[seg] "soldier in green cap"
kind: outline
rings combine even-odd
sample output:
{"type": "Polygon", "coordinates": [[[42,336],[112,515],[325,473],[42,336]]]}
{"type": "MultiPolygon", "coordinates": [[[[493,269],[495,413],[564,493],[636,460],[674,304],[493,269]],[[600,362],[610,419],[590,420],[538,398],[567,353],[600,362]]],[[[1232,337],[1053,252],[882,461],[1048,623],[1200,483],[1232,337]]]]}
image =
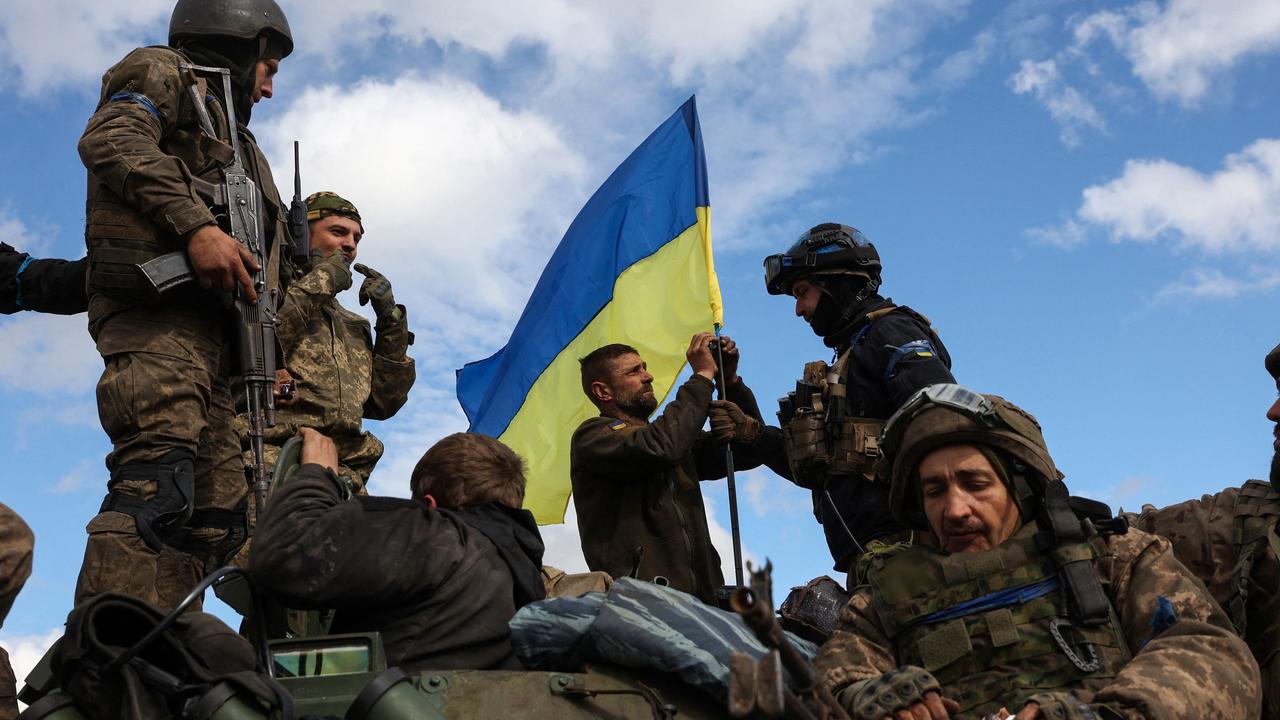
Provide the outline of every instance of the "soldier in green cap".
{"type": "Polygon", "coordinates": [[[1033,416],[1007,401],[950,384],[934,384],[915,393],[887,422],[881,439],[890,473],[890,505],[897,520],[922,532],[916,543],[872,550],[858,566],[859,585],[815,663],[829,688],[857,720],[954,717],[1077,720],[1128,718],[1258,718],[1260,699],[1258,667],[1244,642],[1232,632],[1225,614],[1174,555],[1167,541],[1112,519],[1106,505],[1069,496],[1033,416]]]}
{"type": "MultiPolygon", "coordinates": [[[[1168,538],[1178,558],[1199,577],[1227,613],[1239,634],[1247,640],[1261,669],[1264,695],[1263,716],[1267,720],[1280,720],[1280,538],[1277,534],[1280,512],[1280,399],[1274,400],[1265,417],[1273,424],[1273,452],[1269,481],[1251,480],[1240,486],[1160,509],[1145,505],[1140,516],[1130,515],[1131,522],[1144,530],[1168,538]]],[[[1265,357],[1264,366],[1280,392],[1280,344],[1265,357]]]]}
{"type": "Polygon", "coordinates": [[[278,335],[284,355],[282,363],[297,384],[294,399],[279,402],[275,426],[266,431],[267,466],[274,466],[280,447],[304,427],[313,428],[332,439],[338,448],[339,474],[356,493],[362,493],[372,471],[383,454],[384,446],[372,433],[362,429],[362,418],[388,420],[404,405],[416,377],[414,360],[406,354],[414,335],[409,331],[405,307],[395,302],[390,282],[380,273],[354,261],[364,234],[362,217],[353,203],[332,192],[315,192],[305,200],[310,230],[311,263],[291,283],[278,316],[278,335]],[[352,286],[352,267],[365,276],[359,292],[360,305],[372,304],[377,320],[372,332],[368,319],[343,307],[336,295],[352,286]]]}
{"type": "Polygon", "coordinates": [[[294,46],[288,22],[275,0],[177,0],[170,22],[167,46],[136,48],[104,74],[99,102],[77,147],[88,174],[85,235],[88,254],[88,326],[105,363],[97,388],[99,418],[113,445],[106,462],[110,475],[105,500],[86,528],[89,536],[76,590],[76,602],[106,591],[123,592],[165,608],[175,606],[203,576],[235,556],[247,535],[247,482],[236,431],[232,382],[238,375],[235,329],[225,299],[233,291],[243,304],[259,307],[259,292],[277,291],[287,270],[289,238],[278,192],[266,159],[247,126],[254,104],[273,95],[273,77],[294,46]],[[184,252],[196,281],[166,291],[142,270],[144,264],[184,252]],[[228,232],[231,215],[263,230],[256,245],[263,262],[228,232]],[[238,155],[244,178],[257,186],[256,194],[239,182],[246,201],[231,208],[226,186],[238,155]]]}

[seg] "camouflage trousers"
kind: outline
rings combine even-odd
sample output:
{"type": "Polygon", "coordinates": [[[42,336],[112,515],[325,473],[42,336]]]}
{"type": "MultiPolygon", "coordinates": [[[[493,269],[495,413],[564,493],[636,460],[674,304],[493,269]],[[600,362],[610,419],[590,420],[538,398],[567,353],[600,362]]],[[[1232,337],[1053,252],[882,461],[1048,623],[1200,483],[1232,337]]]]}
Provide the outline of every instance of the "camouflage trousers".
{"type": "Polygon", "coordinates": [[[146,544],[131,513],[108,509],[98,514],[86,527],[89,536],[76,591],[76,603],[103,591],[123,592],[167,609],[176,605],[200,579],[236,554],[244,533],[224,526],[201,526],[202,516],[242,517],[247,488],[230,388],[232,358],[228,311],[211,301],[140,307],[97,296],[90,300],[89,325],[106,367],[96,389],[100,419],[114,446],[106,461],[112,476],[109,492],[141,501],[151,501],[159,491],[157,480],[115,477],[119,470],[155,462],[176,450],[194,454],[194,517],[181,532],[181,543],[168,540],[157,552],[146,544]]]}

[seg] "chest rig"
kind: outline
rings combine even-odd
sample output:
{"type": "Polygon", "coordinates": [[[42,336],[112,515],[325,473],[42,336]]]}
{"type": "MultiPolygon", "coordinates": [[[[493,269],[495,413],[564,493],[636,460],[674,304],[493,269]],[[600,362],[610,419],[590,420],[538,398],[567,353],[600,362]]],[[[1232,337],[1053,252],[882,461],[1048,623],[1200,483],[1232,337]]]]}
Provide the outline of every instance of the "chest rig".
{"type": "Polygon", "coordinates": [[[979,552],[947,554],[919,545],[870,556],[866,573],[873,592],[873,608],[893,644],[898,664],[925,667],[943,686],[945,695],[959,702],[962,713],[987,714],[1004,707],[1019,707],[1036,692],[1077,688],[1095,690],[1105,686],[1131,656],[1109,602],[1104,617],[1082,621],[1072,605],[1064,567],[1086,559],[1090,564],[1108,551],[1098,534],[1044,551],[1034,522],[1028,524],[995,549],[979,552]]]}
{"type": "Polygon", "coordinates": [[[778,415],[783,432],[786,452],[793,477],[802,486],[812,489],[820,489],[828,476],[859,476],[871,482],[876,476],[876,466],[880,456],[879,439],[884,423],[883,419],[856,417],[850,411],[849,378],[853,352],[874,322],[898,308],[891,306],[868,313],[866,325],[832,367],[824,361],[808,362],[795,390],[779,401],[780,408],[778,415]]]}

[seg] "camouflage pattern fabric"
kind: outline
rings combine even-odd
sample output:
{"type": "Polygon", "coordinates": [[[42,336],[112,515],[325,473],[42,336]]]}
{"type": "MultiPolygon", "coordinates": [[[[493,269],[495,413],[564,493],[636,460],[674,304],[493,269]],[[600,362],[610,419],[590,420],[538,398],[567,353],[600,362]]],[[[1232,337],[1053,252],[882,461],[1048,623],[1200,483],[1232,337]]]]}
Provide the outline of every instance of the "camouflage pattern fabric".
{"type": "Polygon", "coordinates": [[[1276,522],[1280,512],[1280,494],[1267,483],[1254,480],[1239,488],[1231,488],[1161,509],[1145,505],[1141,514],[1125,514],[1135,526],[1168,539],[1177,558],[1203,582],[1216,601],[1228,612],[1237,628],[1241,629],[1261,669],[1264,695],[1263,717],[1269,720],[1280,720],[1280,555],[1275,549],[1276,522]],[[1247,530],[1255,521],[1258,526],[1255,538],[1247,530]]]}
{"type": "Polygon", "coordinates": [[[361,227],[361,233],[364,232],[362,219],[356,207],[351,202],[332,192],[326,191],[311,193],[304,201],[307,208],[307,220],[311,222],[331,216],[345,217],[356,221],[361,227]]]}
{"type": "MultiPolygon", "coordinates": [[[[90,330],[107,365],[97,387],[99,415],[114,447],[106,462],[110,471],[134,463],[153,463],[175,448],[195,453],[195,510],[234,511],[245,503],[247,487],[228,379],[233,365],[224,311],[217,305],[178,305],[156,308],[140,308],[99,296],[90,305],[90,330]]],[[[223,564],[237,547],[222,547],[230,532],[220,528],[191,528],[191,541],[204,549],[190,554],[166,545],[159,553],[150,549],[138,534],[133,516],[111,509],[94,517],[86,528],[89,538],[76,591],[76,603],[102,591],[120,591],[164,608],[175,606],[204,575],[223,564]]],[[[121,480],[110,485],[112,491],[147,501],[158,492],[155,481],[121,480]]]]}
{"type": "MultiPolygon", "coordinates": [[[[562,669],[575,666],[577,660],[600,661],[621,666],[671,673],[722,702],[727,701],[730,678],[729,657],[733,651],[747,652],[757,662],[767,651],[738,615],[703,604],[691,595],[666,587],[619,577],[607,593],[590,593],[580,598],[555,598],[532,603],[520,609],[511,621],[512,643],[524,666],[534,669],[562,669]]],[[[788,640],[810,661],[817,655],[818,646],[788,633],[788,640]]]]}
{"type": "MultiPolygon", "coordinates": [[[[923,664],[940,679],[945,697],[985,698],[977,705],[961,706],[965,717],[979,717],[1006,707],[1014,713],[1036,693],[1069,691],[1097,710],[1104,709],[1119,718],[1257,718],[1261,703],[1257,667],[1246,645],[1230,631],[1226,616],[1175,557],[1167,541],[1137,530],[1096,540],[1095,568],[1112,604],[1122,652],[1133,655],[1127,663],[1111,669],[1112,679],[1084,677],[1062,687],[1046,686],[1045,661],[1059,667],[1061,659],[1028,651],[1026,656],[996,652],[1007,647],[1019,648],[1025,630],[998,611],[978,612],[939,624],[939,631],[952,627],[958,646],[941,640],[915,645],[929,657],[923,664]],[[994,655],[1006,658],[997,664],[982,661],[994,655]],[[953,663],[965,671],[951,672],[953,663]]],[[[889,606],[901,607],[912,596],[945,583],[943,579],[892,577],[890,590],[873,569],[870,584],[859,588],[842,614],[837,631],[820,652],[816,665],[829,688],[835,693],[857,682],[876,677],[910,661],[897,624],[887,615],[889,606]]],[[[968,572],[982,574],[983,561],[994,557],[1003,545],[991,551],[945,556],[968,572]]],[[[1023,549],[1026,563],[1044,563],[1048,557],[1023,549]]],[[[1061,610],[1040,616],[1038,622],[1048,622],[1061,610]]],[[[927,552],[919,547],[901,553],[927,552]]],[[[987,563],[989,573],[999,567],[987,563]]],[[[1079,651],[1078,637],[1071,645],[1079,651]]]]}
{"type": "MultiPolygon", "coordinates": [[[[0,502],[0,628],[16,597],[31,574],[34,540],[31,530],[15,512],[0,502]]],[[[0,647],[0,720],[13,720],[18,714],[16,681],[5,649],[0,647]]]]}

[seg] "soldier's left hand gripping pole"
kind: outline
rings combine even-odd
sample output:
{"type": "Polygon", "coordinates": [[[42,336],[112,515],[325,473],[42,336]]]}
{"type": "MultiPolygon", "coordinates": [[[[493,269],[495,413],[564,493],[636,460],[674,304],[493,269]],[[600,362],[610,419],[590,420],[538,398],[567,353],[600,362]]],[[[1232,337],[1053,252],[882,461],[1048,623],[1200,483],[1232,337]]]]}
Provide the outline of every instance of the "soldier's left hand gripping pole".
{"type": "MultiPolygon", "coordinates": [[[[730,514],[735,574],[735,586],[739,588],[744,587],[743,565],[740,534],[733,451],[731,442],[725,444],[725,461],[727,486],[730,514]]],[[[727,389],[723,351],[720,341],[722,326],[717,322],[714,327],[717,340],[716,345],[717,376],[716,383],[719,400],[727,400],[727,389]]]]}

